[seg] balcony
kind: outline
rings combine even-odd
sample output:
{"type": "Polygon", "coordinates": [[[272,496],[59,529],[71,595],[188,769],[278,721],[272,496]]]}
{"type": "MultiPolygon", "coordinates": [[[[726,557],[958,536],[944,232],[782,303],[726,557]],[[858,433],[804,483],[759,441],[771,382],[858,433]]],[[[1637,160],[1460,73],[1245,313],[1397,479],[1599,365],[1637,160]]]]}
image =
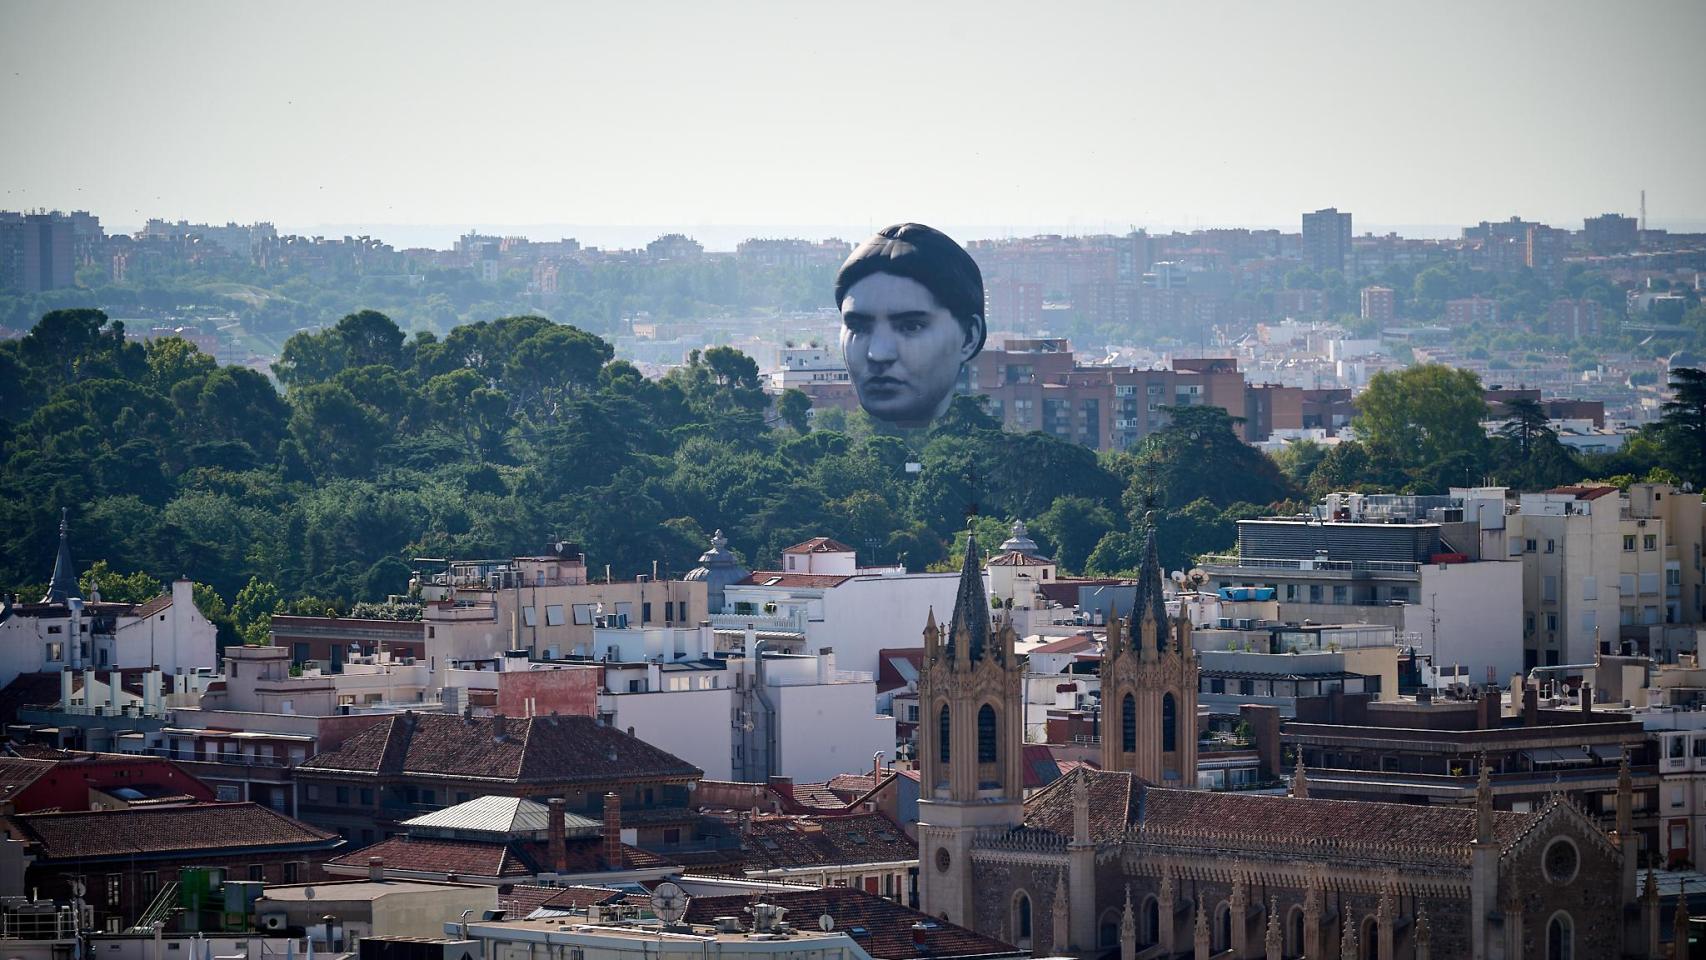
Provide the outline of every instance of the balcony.
{"type": "Polygon", "coordinates": [[[433,603],[426,606],[424,616],[425,621],[437,623],[450,622],[495,622],[497,618],[497,607],[495,603],[454,604],[444,603],[433,603]]]}
{"type": "Polygon", "coordinates": [[[1205,555],[1198,558],[1198,564],[1211,573],[1223,572],[1232,573],[1253,570],[1294,571],[1332,577],[1348,577],[1360,574],[1399,574],[1413,577],[1420,573],[1421,564],[1413,562],[1384,561],[1263,558],[1248,558],[1235,555],[1205,555]]]}

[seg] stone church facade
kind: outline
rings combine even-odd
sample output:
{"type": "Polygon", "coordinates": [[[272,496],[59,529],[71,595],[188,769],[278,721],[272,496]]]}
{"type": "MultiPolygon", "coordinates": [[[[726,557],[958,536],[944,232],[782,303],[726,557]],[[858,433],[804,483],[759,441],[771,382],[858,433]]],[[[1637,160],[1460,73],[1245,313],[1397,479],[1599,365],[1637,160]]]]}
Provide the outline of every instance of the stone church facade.
{"type": "Polygon", "coordinates": [[[1238,958],[1553,960],[1659,956],[1658,900],[1651,880],[1637,893],[1630,777],[1620,776],[1616,829],[1607,833],[1561,797],[1532,813],[1495,811],[1485,769],[1475,808],[1310,799],[1301,777],[1290,797],[1196,791],[1196,661],[1187,624],[1167,617],[1153,543],[1147,551],[1131,616],[1110,625],[1103,667],[1103,770],[1079,770],[1023,800],[1019,766],[1022,673],[1011,625],[991,620],[973,543],[969,543],[954,610],[946,630],[930,617],[919,684],[921,784],[919,835],[922,909],[1046,956],[1119,956],[1123,960],[1238,958]]]}

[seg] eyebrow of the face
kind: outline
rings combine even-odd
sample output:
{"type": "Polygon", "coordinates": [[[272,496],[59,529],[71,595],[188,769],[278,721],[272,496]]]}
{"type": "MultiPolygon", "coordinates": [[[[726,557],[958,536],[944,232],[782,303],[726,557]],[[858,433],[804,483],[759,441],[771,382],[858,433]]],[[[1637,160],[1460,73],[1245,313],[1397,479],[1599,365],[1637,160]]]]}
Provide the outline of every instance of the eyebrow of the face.
{"type": "Polygon", "coordinates": [[[898,312],[890,315],[891,321],[904,320],[912,320],[927,319],[930,315],[928,311],[918,310],[911,310],[898,312]]]}
{"type": "Polygon", "coordinates": [[[844,322],[870,322],[874,320],[873,316],[864,312],[854,311],[850,311],[844,314],[844,322]]]}

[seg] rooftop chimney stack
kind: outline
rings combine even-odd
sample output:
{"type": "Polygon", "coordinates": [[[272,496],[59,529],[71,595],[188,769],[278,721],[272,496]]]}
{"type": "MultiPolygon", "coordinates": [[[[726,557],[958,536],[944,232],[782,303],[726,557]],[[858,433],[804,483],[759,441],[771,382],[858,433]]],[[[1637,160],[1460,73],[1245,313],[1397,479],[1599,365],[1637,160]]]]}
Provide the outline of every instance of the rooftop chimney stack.
{"type": "Polygon", "coordinates": [[[552,797],[547,801],[548,811],[548,842],[547,857],[552,869],[560,874],[567,873],[567,863],[565,833],[565,801],[561,798],[552,797]]]}
{"type": "Polygon", "coordinates": [[[621,837],[621,797],[613,791],[605,794],[603,816],[603,859],[607,869],[618,870],[625,868],[621,837]]]}
{"type": "Polygon", "coordinates": [[[385,878],[384,859],[376,856],[374,857],[369,857],[367,862],[368,870],[368,879],[372,882],[382,882],[385,878]]]}

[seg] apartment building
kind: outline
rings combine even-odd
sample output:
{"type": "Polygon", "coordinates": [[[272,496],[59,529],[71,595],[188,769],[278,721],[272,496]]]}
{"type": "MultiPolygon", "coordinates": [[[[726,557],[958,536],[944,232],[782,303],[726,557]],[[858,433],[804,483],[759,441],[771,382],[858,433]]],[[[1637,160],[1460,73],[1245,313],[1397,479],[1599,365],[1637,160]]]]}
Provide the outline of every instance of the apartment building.
{"type": "Polygon", "coordinates": [[[1475,682],[1509,675],[1522,665],[1521,610],[1510,600],[1521,588],[1523,564],[1504,553],[1504,489],[1484,488],[1431,497],[1337,494],[1325,498],[1311,515],[1239,521],[1237,555],[1198,558],[1212,588],[1271,587],[1281,623],[1361,623],[1390,625],[1399,635],[1396,642],[1429,657],[1439,670],[1469,677],[1475,682]]]}
{"type": "Polygon", "coordinates": [[[426,603],[424,648],[436,689],[443,687],[446,668],[492,665],[509,650],[524,650],[538,659],[594,655],[594,629],[599,626],[692,626],[707,617],[707,585],[701,580],[662,580],[646,575],[623,581],[590,578],[585,558],[577,544],[553,541],[543,555],[496,561],[454,561],[441,572],[417,575],[413,583],[426,603]]]}
{"type": "Polygon", "coordinates": [[[1597,653],[1616,653],[1626,642],[1642,648],[1653,625],[1693,623],[1702,619],[1702,500],[1698,494],[1684,493],[1666,484],[1633,484],[1626,495],[1613,486],[1568,486],[1521,496],[1517,512],[1510,517],[1509,554],[1522,561],[1524,667],[1591,662],[1597,653]]]}

